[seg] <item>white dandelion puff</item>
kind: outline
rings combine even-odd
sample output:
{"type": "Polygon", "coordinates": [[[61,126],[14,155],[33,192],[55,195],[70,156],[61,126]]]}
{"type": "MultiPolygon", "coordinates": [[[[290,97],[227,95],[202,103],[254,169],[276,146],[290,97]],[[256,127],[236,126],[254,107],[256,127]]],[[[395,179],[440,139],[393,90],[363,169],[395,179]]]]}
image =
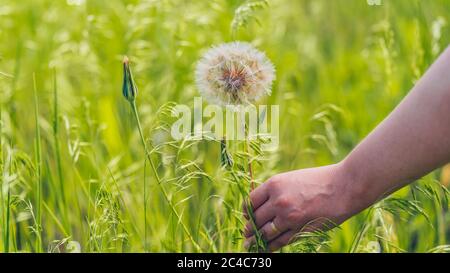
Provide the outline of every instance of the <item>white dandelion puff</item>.
{"type": "Polygon", "coordinates": [[[236,105],[249,104],[255,102],[265,95],[270,95],[272,84],[275,78],[275,70],[273,65],[264,53],[254,48],[251,44],[243,42],[233,42],[219,45],[212,48],[206,52],[197,65],[196,72],[196,83],[202,96],[211,103],[222,105],[236,105]]]}

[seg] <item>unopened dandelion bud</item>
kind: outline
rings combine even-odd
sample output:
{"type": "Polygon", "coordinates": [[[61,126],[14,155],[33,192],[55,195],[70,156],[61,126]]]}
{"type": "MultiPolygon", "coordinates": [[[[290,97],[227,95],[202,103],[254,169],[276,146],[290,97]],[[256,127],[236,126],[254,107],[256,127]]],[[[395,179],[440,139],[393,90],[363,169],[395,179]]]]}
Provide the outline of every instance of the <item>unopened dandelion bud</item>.
{"type": "Polygon", "coordinates": [[[128,101],[133,102],[135,99],[137,95],[138,90],[133,78],[129,63],[129,59],[125,56],[123,60],[123,85],[122,89],[123,95],[128,101]]]}

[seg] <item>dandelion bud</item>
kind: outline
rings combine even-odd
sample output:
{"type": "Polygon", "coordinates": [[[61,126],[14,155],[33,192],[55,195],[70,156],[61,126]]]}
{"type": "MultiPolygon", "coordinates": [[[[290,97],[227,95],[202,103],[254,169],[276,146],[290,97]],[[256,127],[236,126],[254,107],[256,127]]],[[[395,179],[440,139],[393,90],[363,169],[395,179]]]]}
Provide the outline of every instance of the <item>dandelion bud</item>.
{"type": "Polygon", "coordinates": [[[138,90],[133,78],[129,63],[129,59],[125,56],[123,60],[123,85],[122,89],[123,95],[128,101],[132,102],[135,100],[138,90]]]}

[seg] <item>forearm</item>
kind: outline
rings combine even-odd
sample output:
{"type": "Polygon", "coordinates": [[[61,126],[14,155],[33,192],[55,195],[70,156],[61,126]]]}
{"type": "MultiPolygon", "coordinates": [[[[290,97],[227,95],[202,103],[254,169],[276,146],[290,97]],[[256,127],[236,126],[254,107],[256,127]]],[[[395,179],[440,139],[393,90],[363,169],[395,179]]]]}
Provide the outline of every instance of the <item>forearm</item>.
{"type": "Polygon", "coordinates": [[[450,157],[450,49],[447,49],[393,112],[371,133],[340,163],[323,167],[299,170],[275,175],[250,193],[250,199],[253,209],[254,221],[247,223],[245,233],[247,246],[255,242],[254,229],[255,224],[267,242],[269,248],[272,252],[289,243],[299,231],[329,228],[322,219],[328,219],[338,225],[353,215],[366,208],[378,200],[449,161],[450,157]]]}
{"type": "Polygon", "coordinates": [[[377,200],[435,169],[450,160],[450,49],[447,49],[405,98],[387,118],[355,148],[341,164],[351,181],[346,186],[348,191],[354,193],[352,197],[356,199],[358,210],[363,209],[377,200]]]}

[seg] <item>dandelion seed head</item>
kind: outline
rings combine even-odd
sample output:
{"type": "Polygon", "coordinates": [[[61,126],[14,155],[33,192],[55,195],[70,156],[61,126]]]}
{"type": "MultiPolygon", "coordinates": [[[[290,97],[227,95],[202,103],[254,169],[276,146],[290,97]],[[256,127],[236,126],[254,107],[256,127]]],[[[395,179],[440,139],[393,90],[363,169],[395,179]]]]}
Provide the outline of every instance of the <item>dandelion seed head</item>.
{"type": "Polygon", "coordinates": [[[196,72],[196,83],[202,96],[211,103],[222,105],[236,105],[249,104],[255,102],[265,95],[270,95],[272,84],[275,78],[275,70],[273,65],[264,53],[254,48],[251,44],[243,42],[233,42],[219,45],[212,48],[206,52],[197,65],[196,72]]]}

